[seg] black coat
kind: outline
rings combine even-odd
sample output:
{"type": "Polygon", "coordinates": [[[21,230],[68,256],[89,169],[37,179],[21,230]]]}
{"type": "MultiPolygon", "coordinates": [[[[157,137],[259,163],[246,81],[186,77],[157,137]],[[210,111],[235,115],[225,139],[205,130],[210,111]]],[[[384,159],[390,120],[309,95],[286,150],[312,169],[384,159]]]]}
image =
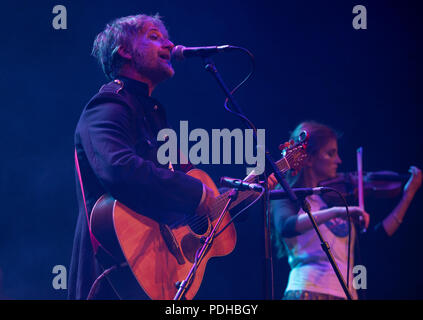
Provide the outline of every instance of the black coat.
{"type": "MultiPolygon", "coordinates": [[[[156,153],[158,148],[157,133],[160,129],[168,127],[163,107],[154,99],[148,96],[148,88],[146,84],[122,77],[103,86],[98,93],[89,102],[83,111],[76,128],[75,143],[85,196],[88,214],[90,213],[97,199],[106,192],[133,210],[155,218],[159,220],[172,213],[194,212],[200,201],[202,194],[202,182],[185,174],[190,167],[174,165],[174,172],[158,163],[156,153]]],[[[76,173],[76,184],[79,209],[69,275],[69,299],[86,299],[92,285],[96,278],[101,274],[102,270],[94,255],[87,223],[87,217],[78,176],[76,173]]],[[[100,299],[118,298],[106,281],[102,282],[94,297],[100,299]]]]}

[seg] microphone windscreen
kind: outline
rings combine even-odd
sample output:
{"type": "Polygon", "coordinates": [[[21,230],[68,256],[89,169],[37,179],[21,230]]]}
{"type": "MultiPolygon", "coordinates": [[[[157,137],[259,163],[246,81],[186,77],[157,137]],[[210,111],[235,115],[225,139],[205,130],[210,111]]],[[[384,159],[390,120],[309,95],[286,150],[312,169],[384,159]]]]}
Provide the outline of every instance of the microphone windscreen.
{"type": "Polygon", "coordinates": [[[177,45],[172,49],[171,54],[172,59],[178,60],[182,60],[185,59],[183,52],[185,48],[185,47],[181,45],[177,45]]]}

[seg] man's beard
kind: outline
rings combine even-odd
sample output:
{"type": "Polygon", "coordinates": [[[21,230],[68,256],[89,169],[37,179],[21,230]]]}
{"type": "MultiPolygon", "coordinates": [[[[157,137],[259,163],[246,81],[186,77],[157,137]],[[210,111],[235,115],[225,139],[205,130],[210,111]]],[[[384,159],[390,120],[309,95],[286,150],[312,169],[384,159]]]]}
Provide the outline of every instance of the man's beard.
{"type": "Polygon", "coordinates": [[[162,64],[158,62],[154,66],[147,63],[149,58],[141,53],[143,52],[134,51],[132,57],[133,55],[132,65],[136,72],[145,77],[149,79],[154,83],[157,84],[168,79],[172,77],[174,73],[173,68],[170,66],[167,67],[162,64]]]}

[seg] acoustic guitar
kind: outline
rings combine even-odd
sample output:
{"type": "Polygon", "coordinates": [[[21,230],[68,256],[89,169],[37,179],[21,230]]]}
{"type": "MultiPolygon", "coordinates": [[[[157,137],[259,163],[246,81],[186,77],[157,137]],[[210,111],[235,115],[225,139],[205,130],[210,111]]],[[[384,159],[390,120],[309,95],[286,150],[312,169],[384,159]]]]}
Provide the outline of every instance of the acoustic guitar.
{"type": "MultiPolygon", "coordinates": [[[[213,190],[216,198],[208,217],[200,217],[195,215],[187,216],[182,220],[172,224],[164,224],[131,209],[109,195],[105,194],[98,199],[91,212],[90,224],[92,232],[103,248],[112,255],[118,263],[127,262],[131,274],[126,273],[126,278],[137,283],[131,285],[141,288],[150,299],[157,300],[168,300],[173,299],[178,289],[177,283],[185,279],[194,263],[197,250],[203,245],[202,240],[213,230],[213,224],[220,215],[228,200],[230,191],[220,194],[212,179],[203,171],[196,168],[186,173],[199,180],[213,190]]],[[[195,276],[189,287],[185,292],[185,299],[193,299],[200,287],[208,260],[213,257],[229,255],[234,250],[236,243],[236,230],[229,214],[226,214],[217,232],[225,228],[214,240],[196,271],[195,276]]],[[[282,174],[291,169],[298,170],[306,156],[306,143],[307,139],[304,135],[302,141],[283,144],[283,157],[275,163],[282,174]]],[[[260,194],[254,191],[239,191],[237,197],[231,204],[228,211],[245,201],[251,204],[260,194]]],[[[117,277],[111,283],[115,290],[122,285],[122,280],[117,277]]],[[[249,182],[258,182],[258,176],[250,175],[245,179],[249,182]]],[[[131,298],[131,292],[123,294],[120,291],[120,296],[127,300],[131,298]]]]}

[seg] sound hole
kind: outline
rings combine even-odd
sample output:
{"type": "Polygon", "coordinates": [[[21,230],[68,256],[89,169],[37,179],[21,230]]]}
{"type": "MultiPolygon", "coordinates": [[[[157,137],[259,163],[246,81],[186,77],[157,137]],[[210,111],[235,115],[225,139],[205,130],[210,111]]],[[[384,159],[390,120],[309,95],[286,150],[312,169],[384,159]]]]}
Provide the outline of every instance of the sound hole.
{"type": "Polygon", "coordinates": [[[198,249],[202,246],[201,242],[199,238],[192,234],[187,234],[182,238],[181,243],[181,247],[184,254],[186,258],[190,263],[194,263],[195,259],[195,255],[198,249]]]}
{"type": "Polygon", "coordinates": [[[208,231],[209,225],[209,221],[207,217],[201,216],[194,216],[191,221],[189,221],[188,225],[194,233],[198,235],[202,235],[206,233],[208,231]]]}

